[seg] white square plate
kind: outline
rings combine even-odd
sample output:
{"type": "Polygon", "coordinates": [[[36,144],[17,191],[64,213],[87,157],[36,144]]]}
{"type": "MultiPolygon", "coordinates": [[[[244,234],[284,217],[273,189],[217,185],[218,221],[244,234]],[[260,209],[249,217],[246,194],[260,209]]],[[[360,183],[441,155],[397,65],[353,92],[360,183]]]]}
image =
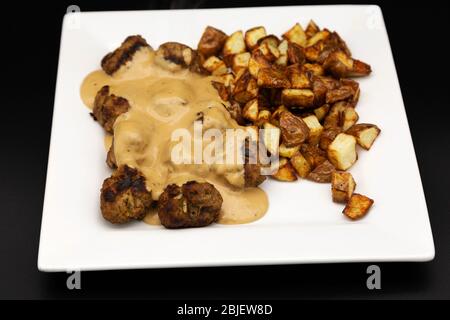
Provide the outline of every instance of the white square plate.
{"type": "Polygon", "coordinates": [[[434,247],[424,195],[391,50],[381,11],[378,6],[298,6],[286,7],[192,10],[81,13],[75,20],[66,16],[63,24],[46,188],[39,250],[38,269],[44,271],[85,270],[263,264],[352,262],[361,261],[425,261],[434,258],[434,247]],[[99,191],[102,181],[111,174],[105,163],[103,131],[90,117],[79,96],[80,84],[88,72],[98,68],[102,57],[120,44],[125,37],[132,34],[142,34],[154,48],[167,41],[177,41],[195,47],[205,27],[211,25],[230,33],[239,29],[245,30],[253,26],[264,25],[269,33],[280,35],[298,21],[305,26],[311,18],[320,26],[338,31],[347,42],[354,56],[371,64],[373,71],[371,76],[360,79],[361,98],[357,108],[361,122],[376,123],[383,131],[370,151],[359,150],[359,160],[350,170],[358,183],[357,191],[376,200],[368,216],[357,222],[348,221],[341,213],[343,206],[331,202],[330,186],[302,180],[295,183],[282,183],[271,180],[262,185],[269,195],[270,207],[265,217],[254,223],[242,225],[216,225],[205,228],[170,230],[141,223],[134,223],[121,227],[116,227],[104,221],[99,211],[99,191]]]}

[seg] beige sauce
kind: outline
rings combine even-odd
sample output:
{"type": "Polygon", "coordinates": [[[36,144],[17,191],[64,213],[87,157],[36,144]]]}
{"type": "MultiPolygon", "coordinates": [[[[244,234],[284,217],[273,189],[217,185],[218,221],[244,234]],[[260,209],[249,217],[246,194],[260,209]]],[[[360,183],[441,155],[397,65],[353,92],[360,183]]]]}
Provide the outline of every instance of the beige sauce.
{"type": "MultiPolygon", "coordinates": [[[[128,112],[119,116],[114,125],[114,147],[115,157],[118,165],[126,164],[139,169],[146,176],[147,188],[152,191],[152,196],[156,201],[166,186],[172,183],[181,184],[191,180],[208,181],[214,184],[224,199],[219,223],[230,224],[247,223],[261,218],[268,209],[268,199],[264,191],[258,188],[244,188],[244,169],[242,164],[176,164],[171,161],[172,147],[180,141],[171,141],[172,131],[184,127],[194,136],[194,122],[198,117],[199,112],[203,112],[203,130],[215,128],[223,132],[228,128],[240,128],[224,107],[216,91],[211,84],[212,77],[205,77],[183,70],[175,72],[167,71],[154,63],[154,52],[150,49],[144,48],[136,52],[132,61],[119,69],[112,77],[100,70],[90,73],[84,80],[81,87],[81,97],[85,105],[92,109],[96,93],[105,85],[109,85],[111,93],[126,98],[132,107],[128,112]]],[[[150,224],[159,224],[157,213],[152,211],[143,221],[150,224]]],[[[105,147],[109,148],[112,142],[112,136],[105,138],[105,147]]]]}

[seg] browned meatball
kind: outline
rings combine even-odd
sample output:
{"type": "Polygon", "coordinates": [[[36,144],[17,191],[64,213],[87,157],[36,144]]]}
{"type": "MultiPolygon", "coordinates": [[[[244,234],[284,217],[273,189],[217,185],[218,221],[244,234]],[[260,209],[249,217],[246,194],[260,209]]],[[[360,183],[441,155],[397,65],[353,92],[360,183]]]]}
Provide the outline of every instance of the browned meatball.
{"type": "Polygon", "coordinates": [[[256,187],[265,181],[266,177],[262,175],[261,174],[261,166],[258,164],[251,164],[247,163],[244,165],[245,179],[245,187],[256,187]]]}
{"type": "Polygon", "coordinates": [[[110,75],[112,74],[128,61],[132,59],[133,54],[142,47],[149,47],[145,39],[138,35],[134,35],[126,38],[119,48],[112,52],[107,54],[101,61],[101,65],[103,69],[106,73],[110,75]]]}
{"type": "Polygon", "coordinates": [[[104,181],[101,191],[101,211],[104,218],[110,222],[116,224],[121,224],[133,220],[139,220],[143,219],[150,209],[152,204],[151,192],[146,189],[144,176],[137,170],[125,165],[119,167],[111,176],[104,181]]]}
{"type": "Polygon", "coordinates": [[[180,187],[174,184],[169,185],[161,195],[158,202],[158,215],[163,226],[168,228],[203,227],[215,222],[218,219],[223,200],[217,189],[211,183],[202,183],[191,181],[184,184],[180,187]]]}
{"type": "Polygon", "coordinates": [[[94,119],[98,121],[101,126],[109,133],[113,133],[113,126],[118,116],[126,112],[131,108],[127,100],[127,99],[110,94],[109,86],[103,86],[96,95],[94,103],[93,113],[94,119]]]}

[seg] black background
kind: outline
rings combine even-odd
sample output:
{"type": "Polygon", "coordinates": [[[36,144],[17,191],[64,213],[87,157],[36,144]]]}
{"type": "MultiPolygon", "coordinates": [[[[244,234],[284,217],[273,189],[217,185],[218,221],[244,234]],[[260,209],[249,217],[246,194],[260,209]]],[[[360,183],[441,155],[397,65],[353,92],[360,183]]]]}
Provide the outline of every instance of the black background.
{"type": "MultiPolygon", "coordinates": [[[[435,241],[436,259],[427,263],[381,263],[382,275],[382,290],[369,291],[365,286],[367,264],[305,265],[182,269],[88,272],[82,273],[82,290],[70,291],[66,289],[66,273],[40,273],[37,269],[37,257],[56,75],[62,18],[70,2],[60,1],[51,4],[17,1],[8,3],[12,8],[6,8],[3,1],[1,25],[2,59],[1,77],[4,83],[1,97],[2,119],[0,125],[1,148],[0,173],[0,298],[176,298],[180,299],[209,298],[273,298],[450,298],[450,177],[448,168],[450,148],[450,132],[447,119],[448,99],[448,59],[444,44],[448,42],[448,9],[428,1],[419,5],[379,3],[383,11],[393,51],[423,183],[435,241]]],[[[275,5],[326,4],[338,2],[308,1],[274,1],[268,4],[257,1],[73,1],[84,11],[103,10],[156,9],[176,8],[275,5]]]]}

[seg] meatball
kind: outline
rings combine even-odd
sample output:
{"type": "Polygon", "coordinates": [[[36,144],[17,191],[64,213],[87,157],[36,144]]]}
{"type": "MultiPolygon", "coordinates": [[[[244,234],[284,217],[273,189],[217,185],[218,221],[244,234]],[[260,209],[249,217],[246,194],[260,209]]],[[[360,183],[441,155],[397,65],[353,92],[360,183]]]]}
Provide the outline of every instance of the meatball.
{"type": "Polygon", "coordinates": [[[252,164],[246,163],[244,165],[245,183],[245,187],[256,187],[266,180],[265,176],[261,175],[261,166],[258,164],[252,164]]]}
{"type": "Polygon", "coordinates": [[[202,227],[208,225],[214,222],[218,219],[223,201],[222,197],[216,188],[211,183],[200,183],[193,180],[182,185],[181,187],[174,184],[168,185],[160,197],[158,203],[158,215],[163,226],[167,228],[202,227]]]}
{"type": "Polygon", "coordinates": [[[113,134],[113,126],[118,116],[126,112],[131,108],[127,100],[127,99],[110,94],[109,86],[103,86],[96,95],[94,103],[93,113],[94,119],[98,121],[101,126],[109,133],[113,134]]]}
{"type": "Polygon", "coordinates": [[[107,54],[102,60],[101,63],[102,68],[106,73],[110,75],[117,71],[120,67],[130,60],[131,60],[134,53],[142,47],[149,47],[145,39],[138,35],[130,36],[126,38],[119,48],[112,52],[107,54]]]}
{"type": "Polygon", "coordinates": [[[167,69],[171,71],[176,71],[181,68],[185,68],[189,67],[194,60],[196,53],[189,47],[183,44],[175,42],[168,42],[161,44],[156,53],[157,63],[162,67],[167,69]]]}
{"type": "Polygon", "coordinates": [[[121,224],[133,220],[142,220],[151,208],[152,202],[151,192],[146,189],[144,176],[137,170],[126,165],[119,167],[111,176],[104,181],[101,191],[101,211],[104,218],[110,222],[116,224],[121,224]]]}

